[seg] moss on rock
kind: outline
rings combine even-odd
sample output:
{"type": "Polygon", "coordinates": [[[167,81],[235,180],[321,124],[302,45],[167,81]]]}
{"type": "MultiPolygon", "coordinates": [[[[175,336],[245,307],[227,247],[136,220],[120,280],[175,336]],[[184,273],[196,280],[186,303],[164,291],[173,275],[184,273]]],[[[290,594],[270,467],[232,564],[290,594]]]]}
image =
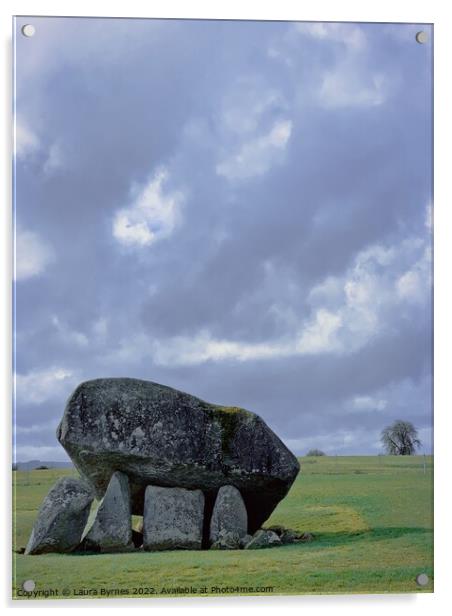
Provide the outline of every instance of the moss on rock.
{"type": "Polygon", "coordinates": [[[230,446],[234,437],[237,428],[240,424],[240,420],[243,420],[244,417],[252,417],[251,413],[239,407],[218,406],[215,408],[216,412],[216,416],[219,421],[221,428],[221,443],[223,455],[229,455],[230,451],[230,446]]]}

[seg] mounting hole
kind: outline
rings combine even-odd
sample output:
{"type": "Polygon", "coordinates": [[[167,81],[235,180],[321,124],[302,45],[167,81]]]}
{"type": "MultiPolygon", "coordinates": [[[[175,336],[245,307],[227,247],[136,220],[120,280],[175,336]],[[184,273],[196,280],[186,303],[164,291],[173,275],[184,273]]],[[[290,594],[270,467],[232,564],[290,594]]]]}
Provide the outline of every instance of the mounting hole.
{"type": "Polygon", "coordinates": [[[418,585],[423,587],[427,585],[429,581],[429,578],[427,574],[425,573],[420,573],[422,574],[418,574],[416,578],[416,582],[418,585]]]}
{"type": "Polygon", "coordinates": [[[423,31],[419,31],[416,35],[416,41],[421,44],[425,44],[428,40],[428,36],[427,32],[423,31]]]}
{"type": "Polygon", "coordinates": [[[29,38],[34,36],[35,32],[36,31],[34,26],[31,24],[27,24],[23,26],[21,30],[23,35],[29,38]]]}
{"type": "Polygon", "coordinates": [[[25,581],[22,586],[24,591],[29,592],[33,592],[34,588],[35,590],[36,585],[34,581],[30,579],[25,581]]]}

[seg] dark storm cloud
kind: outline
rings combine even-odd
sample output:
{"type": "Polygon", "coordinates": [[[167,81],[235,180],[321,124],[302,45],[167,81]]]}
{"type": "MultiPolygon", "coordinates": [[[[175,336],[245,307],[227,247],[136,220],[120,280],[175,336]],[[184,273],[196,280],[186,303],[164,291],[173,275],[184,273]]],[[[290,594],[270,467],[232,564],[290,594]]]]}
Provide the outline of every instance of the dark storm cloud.
{"type": "Polygon", "coordinates": [[[53,432],[67,396],[79,380],[109,375],[129,375],[160,381],[217,402],[240,404],[258,412],[300,453],[311,442],[327,450],[329,442],[341,452],[373,451],[382,425],[400,413],[428,431],[430,423],[431,325],[429,267],[429,228],[425,226],[426,207],[431,198],[431,148],[430,51],[411,42],[412,26],[327,26],[322,30],[285,23],[141,21],[39,18],[35,40],[17,39],[17,118],[21,145],[16,157],[18,242],[23,237],[25,252],[16,287],[17,452],[22,457],[42,447],[57,447],[53,432]],[[125,215],[128,224],[117,232],[118,215],[125,215]],[[363,257],[372,246],[384,256],[363,257]],[[166,179],[156,188],[159,169],[166,179]],[[167,216],[174,198],[174,219],[167,216]]]}

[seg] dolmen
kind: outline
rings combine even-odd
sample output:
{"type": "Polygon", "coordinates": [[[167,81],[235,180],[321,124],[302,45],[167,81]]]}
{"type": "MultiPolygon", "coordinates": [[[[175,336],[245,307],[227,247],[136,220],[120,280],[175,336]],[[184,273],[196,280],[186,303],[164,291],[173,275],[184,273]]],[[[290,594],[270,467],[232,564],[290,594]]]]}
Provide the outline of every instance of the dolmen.
{"type": "Polygon", "coordinates": [[[229,549],[267,547],[282,542],[275,532],[262,530],[261,526],[288,492],[300,469],[297,459],[259,416],[242,408],[214,405],[181,391],[152,382],[128,378],[105,378],[85,382],[79,385],[70,397],[57,430],[57,437],[78,470],[81,479],[69,477],[59,480],[44,499],[26,549],[25,554],[80,551],[91,552],[122,552],[140,548],[151,551],[182,549],[229,549]],[[132,515],[143,516],[142,530],[132,529],[132,515]],[[90,512],[94,499],[101,502],[96,511],[90,512]]]}

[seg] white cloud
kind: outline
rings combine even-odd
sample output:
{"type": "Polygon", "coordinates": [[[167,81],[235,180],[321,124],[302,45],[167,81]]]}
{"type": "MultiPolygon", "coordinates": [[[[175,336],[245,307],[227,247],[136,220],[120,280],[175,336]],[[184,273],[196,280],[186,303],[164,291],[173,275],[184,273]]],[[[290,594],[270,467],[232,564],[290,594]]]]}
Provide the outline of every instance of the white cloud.
{"type": "Polygon", "coordinates": [[[62,151],[61,146],[57,143],[53,143],[49,149],[48,156],[43,166],[43,170],[46,175],[50,175],[62,168],[64,163],[62,151]]]}
{"type": "Polygon", "coordinates": [[[377,332],[379,324],[379,313],[381,305],[388,299],[388,293],[381,274],[375,272],[376,266],[381,264],[383,257],[386,253],[382,246],[374,246],[358,254],[353,264],[343,276],[329,277],[311,290],[308,296],[308,302],[320,313],[325,304],[329,306],[330,314],[334,315],[334,320],[330,316],[330,321],[337,324],[336,330],[331,331],[334,335],[325,340],[325,350],[343,352],[349,352],[361,347],[377,332]]]}
{"type": "Polygon", "coordinates": [[[39,140],[35,133],[19,118],[16,115],[15,122],[14,149],[15,155],[18,159],[23,159],[39,149],[39,140]]]}
{"type": "Polygon", "coordinates": [[[405,271],[395,282],[396,291],[399,298],[408,302],[415,303],[419,303],[424,301],[426,296],[426,290],[431,284],[432,275],[431,268],[431,250],[430,245],[426,245],[424,248],[420,257],[411,268],[405,271]]]}
{"type": "Polygon", "coordinates": [[[332,70],[328,71],[324,74],[318,96],[319,101],[325,108],[356,107],[371,107],[380,105],[385,102],[387,96],[386,87],[386,81],[384,75],[379,73],[372,74],[368,77],[361,74],[353,64],[340,64],[332,70]]]}
{"type": "Polygon", "coordinates": [[[326,352],[332,352],[340,350],[340,344],[336,334],[343,324],[342,316],[322,308],[317,310],[312,321],[303,327],[296,345],[296,350],[297,354],[312,354],[326,352]]]}
{"type": "Polygon", "coordinates": [[[123,365],[137,363],[149,358],[157,365],[167,366],[178,365],[195,365],[210,361],[223,361],[232,360],[240,362],[288,357],[328,352],[341,351],[335,334],[341,326],[340,317],[325,310],[319,310],[290,336],[276,341],[260,343],[248,343],[236,340],[214,338],[208,330],[203,330],[193,336],[179,336],[157,340],[143,333],[121,340],[117,348],[106,357],[102,357],[104,362],[123,365]]]}
{"type": "Polygon", "coordinates": [[[107,336],[108,333],[109,323],[108,319],[104,317],[101,317],[95,321],[92,327],[94,335],[100,340],[104,340],[107,336]]]}
{"type": "Polygon", "coordinates": [[[224,96],[221,106],[216,129],[219,146],[219,154],[216,169],[217,174],[232,181],[243,180],[264,175],[274,164],[281,164],[284,159],[284,153],[292,133],[293,124],[289,117],[287,102],[279,90],[272,89],[255,77],[241,77],[224,96]]]}
{"type": "Polygon", "coordinates": [[[411,270],[404,273],[397,281],[396,285],[399,296],[406,299],[411,299],[416,300],[420,295],[422,291],[421,281],[419,273],[415,271],[411,270]]]}
{"type": "Polygon", "coordinates": [[[19,160],[24,160],[33,154],[38,152],[46,156],[41,168],[43,173],[48,176],[52,174],[63,166],[64,162],[61,145],[55,142],[49,146],[41,142],[36,133],[31,130],[28,125],[23,119],[16,116],[15,121],[14,144],[14,149],[15,157],[19,160]]]}
{"type": "MultiPolygon", "coordinates": [[[[283,325],[286,333],[277,339],[255,343],[244,342],[240,340],[216,338],[206,329],[197,332],[193,335],[154,339],[143,333],[121,340],[107,361],[124,364],[140,362],[147,358],[159,365],[195,365],[210,361],[224,361],[231,360],[240,362],[291,357],[314,354],[332,354],[345,355],[356,351],[384,332],[389,322],[387,316],[395,311],[400,312],[408,309],[413,302],[428,302],[431,285],[431,275],[430,234],[423,237],[410,237],[395,245],[372,244],[357,254],[351,266],[341,275],[327,277],[307,292],[306,301],[311,310],[308,317],[301,319],[291,305],[278,302],[269,306],[269,313],[283,325]]],[[[268,261],[265,265],[268,274],[274,276],[279,274],[268,261]]],[[[381,403],[373,401],[377,409],[382,408],[381,403]]],[[[357,400],[354,405],[365,404],[363,400],[357,400]]]]}
{"type": "Polygon", "coordinates": [[[393,262],[397,254],[397,248],[389,246],[384,246],[380,244],[373,244],[359,253],[356,258],[356,265],[358,269],[367,268],[371,264],[379,266],[388,266],[393,262]]]}
{"type": "Polygon", "coordinates": [[[190,365],[202,363],[208,361],[221,361],[231,359],[242,361],[275,357],[287,352],[284,344],[279,345],[265,344],[249,344],[236,341],[216,339],[211,337],[209,331],[204,331],[194,337],[176,337],[163,341],[157,341],[151,346],[154,362],[161,365],[190,365]]]}
{"type": "Polygon", "coordinates": [[[337,341],[343,352],[356,350],[364,345],[375,336],[382,332],[386,326],[386,314],[395,309],[400,310],[414,301],[419,302],[428,301],[431,282],[429,236],[424,238],[416,237],[408,238],[398,245],[390,246],[375,244],[359,252],[353,264],[343,276],[330,277],[311,290],[308,299],[312,306],[318,308],[327,303],[331,306],[331,296],[337,302],[335,312],[340,318],[343,326],[338,333],[339,337],[337,341]]]}
{"type": "Polygon", "coordinates": [[[179,192],[168,193],[164,191],[164,185],[169,176],[166,168],[160,168],[140,191],[131,205],[118,211],[113,219],[113,235],[117,241],[126,246],[142,247],[151,245],[157,241],[170,236],[179,222],[181,217],[180,207],[183,201],[183,195],[179,192]]]}
{"type": "Polygon", "coordinates": [[[51,320],[53,325],[57,331],[61,339],[66,343],[80,347],[87,347],[89,343],[88,337],[82,332],[72,329],[66,324],[61,321],[57,315],[53,315],[51,320]]]}
{"type": "Polygon", "coordinates": [[[375,410],[380,411],[384,410],[387,406],[387,400],[382,399],[378,399],[370,396],[355,396],[351,402],[351,407],[356,410],[375,410]]]}
{"type": "Polygon", "coordinates": [[[176,337],[162,341],[147,341],[147,348],[155,363],[161,365],[193,365],[211,361],[222,361],[229,360],[244,361],[272,359],[337,351],[341,350],[336,335],[342,324],[340,316],[322,309],[316,312],[312,318],[307,320],[292,336],[275,342],[255,343],[246,343],[238,341],[223,339],[214,339],[206,329],[194,337],[176,337]]]}
{"type": "Polygon", "coordinates": [[[59,367],[52,367],[46,370],[32,371],[26,374],[22,374],[16,373],[14,380],[17,404],[34,404],[38,405],[52,399],[60,399],[64,400],[69,395],[77,380],[76,376],[72,371],[59,367]]]}
{"type": "Polygon", "coordinates": [[[309,304],[314,305],[322,304],[323,305],[336,304],[343,298],[344,292],[343,285],[338,277],[329,276],[320,283],[312,288],[309,292],[307,300],[309,304]]]}
{"type": "Polygon", "coordinates": [[[276,46],[270,46],[267,51],[267,54],[269,58],[282,61],[287,67],[291,67],[294,65],[294,61],[286,54],[280,49],[276,46]]]}
{"type": "MultiPolygon", "coordinates": [[[[322,78],[313,82],[311,92],[314,99],[323,107],[328,109],[352,107],[375,107],[383,104],[387,99],[390,88],[390,81],[387,69],[375,69],[370,62],[367,36],[363,29],[357,24],[342,23],[299,23],[294,26],[294,31],[305,38],[321,41],[331,52],[331,63],[327,66],[319,66],[318,73],[322,78]]],[[[305,91],[302,98],[306,97],[305,91]]]]}
{"type": "Polygon", "coordinates": [[[340,43],[350,50],[361,51],[366,47],[367,41],[365,34],[361,28],[355,24],[336,22],[325,23],[325,22],[302,22],[295,24],[295,30],[301,34],[308,36],[314,39],[331,41],[336,43],[340,43]]]}
{"type": "Polygon", "coordinates": [[[399,310],[414,300],[425,301],[428,297],[428,290],[431,283],[429,272],[429,254],[428,241],[420,238],[409,238],[396,246],[371,245],[357,255],[353,264],[342,276],[327,278],[309,292],[307,299],[312,308],[311,316],[300,322],[291,310],[285,311],[283,306],[277,305],[278,314],[289,315],[287,322],[291,331],[285,336],[275,341],[257,343],[246,343],[236,340],[216,339],[206,330],[191,337],[176,337],[159,341],[141,342],[155,363],[165,365],[197,364],[209,361],[235,360],[239,361],[260,360],[323,353],[346,354],[361,348],[385,329],[387,311],[399,310]],[[400,267],[413,261],[416,274],[415,285],[411,279],[411,269],[399,279],[400,267]],[[398,291],[394,294],[394,284],[398,291]]]}
{"type": "Polygon", "coordinates": [[[262,130],[262,124],[265,120],[266,114],[275,109],[280,109],[283,113],[286,108],[286,103],[280,91],[269,89],[258,83],[253,79],[240,79],[236,87],[226,94],[223,102],[221,116],[221,130],[235,134],[240,137],[244,134],[249,136],[258,133],[262,130]]]}
{"type": "Polygon", "coordinates": [[[292,121],[285,119],[276,122],[268,132],[244,142],[236,152],[230,155],[216,166],[217,174],[225,177],[230,180],[245,179],[262,175],[268,171],[273,164],[281,162],[283,153],[291,136],[292,130],[292,121]]]}
{"type": "Polygon", "coordinates": [[[261,360],[279,358],[327,352],[333,352],[339,348],[335,335],[341,325],[340,317],[325,310],[319,310],[312,318],[289,339],[283,339],[275,342],[257,343],[247,343],[231,340],[213,338],[208,331],[204,331],[194,337],[177,337],[161,341],[147,342],[147,347],[155,363],[162,365],[192,365],[212,361],[234,360],[239,361],[261,360]]]}
{"type": "Polygon", "coordinates": [[[15,280],[24,280],[41,274],[45,269],[54,259],[54,252],[36,233],[17,227],[15,237],[15,280]]]}

